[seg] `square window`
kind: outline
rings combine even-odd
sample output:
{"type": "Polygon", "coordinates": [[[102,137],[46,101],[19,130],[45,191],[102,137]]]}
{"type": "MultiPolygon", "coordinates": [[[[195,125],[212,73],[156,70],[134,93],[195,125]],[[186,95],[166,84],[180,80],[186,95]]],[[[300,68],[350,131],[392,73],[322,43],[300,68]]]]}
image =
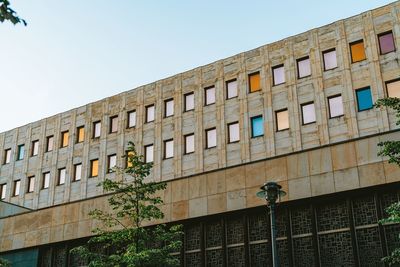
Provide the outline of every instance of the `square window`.
{"type": "Polygon", "coordinates": [[[171,139],[169,140],[165,140],[164,143],[164,159],[168,159],[173,157],[174,155],[174,147],[173,140],[171,139]]]}
{"type": "Polygon", "coordinates": [[[227,98],[228,99],[234,98],[238,96],[237,80],[235,79],[226,82],[227,98]]]}
{"type": "Polygon", "coordinates": [[[110,120],[109,133],[116,133],[118,130],[118,116],[112,116],[114,117],[110,117],[110,120]]]}
{"type": "Polygon", "coordinates": [[[53,150],[54,137],[52,136],[48,136],[46,139],[46,152],[49,152],[53,150]]]}
{"type": "Polygon", "coordinates": [[[84,130],[84,126],[81,126],[77,128],[77,143],[80,143],[84,141],[84,134],[85,134],[84,130]]]}
{"type": "Polygon", "coordinates": [[[145,121],[146,123],[153,122],[155,118],[155,106],[153,105],[148,105],[150,106],[146,106],[146,119],[145,121]]]}
{"type": "Polygon", "coordinates": [[[20,193],[20,180],[16,180],[15,182],[14,180],[13,195],[14,196],[18,196],[20,193]]]}
{"type": "Polygon", "coordinates": [[[128,123],[127,127],[130,128],[135,127],[136,125],[136,110],[132,110],[134,111],[129,111],[128,114],[128,123]]]}
{"type": "Polygon", "coordinates": [[[185,149],[184,153],[187,154],[192,153],[196,150],[195,149],[194,134],[189,134],[184,136],[185,144],[185,149]]]}
{"type": "Polygon", "coordinates": [[[336,50],[334,49],[330,50],[329,50],[322,52],[323,54],[324,69],[325,71],[333,69],[337,67],[337,61],[336,50]]]}
{"type": "Polygon", "coordinates": [[[69,132],[67,131],[65,131],[61,133],[61,148],[67,147],[68,146],[69,136],[69,132]]]}
{"type": "Polygon", "coordinates": [[[230,143],[239,142],[240,140],[240,135],[239,122],[235,122],[228,124],[228,142],[230,143]]]}
{"type": "Polygon", "coordinates": [[[27,192],[29,193],[34,192],[35,182],[35,178],[36,177],[32,176],[27,178],[28,180],[28,188],[27,192]]]}
{"type": "Polygon", "coordinates": [[[344,113],[343,107],[342,96],[340,95],[335,95],[337,96],[332,96],[328,98],[329,110],[330,118],[333,118],[342,116],[344,113]]]}
{"type": "Polygon", "coordinates": [[[217,138],[216,132],[216,128],[211,128],[213,129],[207,129],[206,132],[206,148],[213,148],[217,146],[217,142],[216,138],[217,138]]]}
{"type": "Polygon", "coordinates": [[[58,178],[57,185],[61,185],[65,184],[66,178],[66,168],[62,168],[58,170],[58,178]]]}
{"type": "Polygon", "coordinates": [[[18,150],[17,156],[17,160],[22,160],[24,157],[25,147],[22,143],[22,145],[18,145],[18,149],[17,152],[18,150]]]}
{"type": "Polygon", "coordinates": [[[3,184],[1,184],[0,187],[0,200],[2,200],[6,198],[6,196],[7,184],[5,183],[3,184]]]}
{"type": "Polygon", "coordinates": [[[99,173],[99,163],[98,159],[94,159],[90,161],[90,177],[97,177],[99,173]]]}
{"type": "Polygon", "coordinates": [[[74,165],[74,174],[73,181],[77,181],[81,180],[82,176],[82,164],[80,163],[74,165]]]}
{"type": "Polygon", "coordinates": [[[38,155],[39,149],[39,140],[36,140],[32,142],[32,145],[31,156],[35,156],[38,155]]]}
{"type": "Polygon", "coordinates": [[[97,121],[93,123],[93,138],[99,138],[101,134],[101,121],[97,121]]]}
{"type": "Polygon", "coordinates": [[[395,97],[400,98],[400,80],[394,80],[396,81],[392,81],[386,82],[386,86],[387,92],[388,97],[395,97]]]}
{"type": "Polygon", "coordinates": [[[289,114],[287,109],[282,110],[276,111],[276,117],[277,127],[277,131],[280,131],[289,129],[289,114]]]}
{"type": "Polygon", "coordinates": [[[153,162],[154,158],[154,148],[153,144],[152,144],[145,146],[145,163],[149,163],[153,162]]]}
{"type": "Polygon", "coordinates": [[[169,100],[165,100],[164,104],[164,108],[165,114],[164,112],[164,117],[169,117],[174,115],[174,100],[172,99],[167,99],[169,100]]]}
{"type": "Polygon", "coordinates": [[[184,97],[184,101],[185,107],[184,111],[187,111],[194,110],[194,94],[192,91],[191,93],[185,94],[184,97]]]}
{"type": "Polygon", "coordinates": [[[393,35],[392,31],[384,33],[378,35],[379,42],[380,52],[381,55],[395,51],[395,47],[393,35]]]}
{"type": "Polygon", "coordinates": [[[5,184],[1,184],[0,187],[0,199],[2,200],[6,198],[6,194],[7,184],[3,183],[5,184]]]}
{"type": "Polygon", "coordinates": [[[350,49],[351,53],[352,63],[353,63],[365,60],[366,58],[364,46],[363,40],[359,40],[361,41],[357,41],[350,44],[350,49]]]}
{"type": "Polygon", "coordinates": [[[285,83],[285,78],[284,65],[280,65],[272,68],[273,78],[273,85],[277,85],[285,83]]]}
{"type": "Polygon", "coordinates": [[[302,104],[301,106],[302,114],[303,125],[304,125],[316,122],[316,119],[315,106],[313,102],[309,102],[311,103],[302,104]]]}
{"type": "Polygon", "coordinates": [[[367,88],[364,88],[356,90],[356,94],[358,107],[358,111],[362,111],[370,109],[373,107],[373,103],[372,98],[370,87],[365,87],[367,88]]]}
{"type": "Polygon", "coordinates": [[[311,70],[310,61],[309,57],[303,57],[305,58],[298,59],[297,62],[298,78],[301,78],[306,77],[311,75],[311,70]]]}
{"type": "Polygon", "coordinates": [[[208,105],[214,104],[216,100],[215,97],[215,87],[213,86],[211,87],[205,88],[205,103],[206,107],[208,105]]]}
{"type": "Polygon", "coordinates": [[[263,118],[261,114],[260,116],[256,116],[251,118],[251,123],[252,137],[255,138],[253,137],[263,136],[264,132],[263,118]]]}
{"type": "Polygon", "coordinates": [[[108,166],[107,170],[108,170],[107,172],[109,173],[114,172],[113,168],[117,166],[116,165],[117,158],[116,154],[112,154],[114,155],[109,155],[108,158],[108,162],[107,166],[108,166]]]}
{"type": "Polygon", "coordinates": [[[260,77],[260,72],[256,72],[248,75],[249,85],[249,92],[255,92],[261,90],[260,77]]]}
{"type": "Polygon", "coordinates": [[[50,182],[50,172],[45,172],[47,173],[43,173],[42,189],[44,189],[49,188],[50,182]]]}
{"type": "Polygon", "coordinates": [[[4,164],[6,164],[10,163],[11,159],[11,149],[6,149],[5,151],[4,160],[4,164]]]}

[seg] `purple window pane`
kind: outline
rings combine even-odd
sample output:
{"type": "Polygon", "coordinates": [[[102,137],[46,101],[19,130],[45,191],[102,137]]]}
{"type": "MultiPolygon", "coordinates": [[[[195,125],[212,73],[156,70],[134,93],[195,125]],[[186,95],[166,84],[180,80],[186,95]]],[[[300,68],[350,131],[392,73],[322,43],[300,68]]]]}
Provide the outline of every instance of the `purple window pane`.
{"type": "Polygon", "coordinates": [[[386,33],[388,34],[380,35],[379,38],[379,42],[381,53],[381,54],[385,54],[390,52],[395,51],[394,41],[393,38],[393,34],[391,33],[386,33]]]}
{"type": "Polygon", "coordinates": [[[323,54],[324,60],[324,64],[325,70],[328,70],[333,69],[337,67],[337,61],[336,52],[335,50],[331,50],[333,51],[326,52],[323,54]]]}
{"type": "Polygon", "coordinates": [[[281,84],[285,82],[285,79],[284,66],[279,67],[273,68],[273,72],[274,84],[275,85],[281,84]]]}
{"type": "Polygon", "coordinates": [[[299,78],[306,77],[306,76],[310,76],[311,74],[310,59],[308,58],[301,60],[298,61],[298,72],[299,78]]]}

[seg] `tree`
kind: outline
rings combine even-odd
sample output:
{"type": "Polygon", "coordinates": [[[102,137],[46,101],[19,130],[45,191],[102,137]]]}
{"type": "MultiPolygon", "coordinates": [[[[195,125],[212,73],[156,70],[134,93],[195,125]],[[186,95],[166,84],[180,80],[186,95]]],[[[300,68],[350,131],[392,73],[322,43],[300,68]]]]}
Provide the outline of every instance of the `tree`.
{"type": "Polygon", "coordinates": [[[11,267],[11,263],[7,260],[3,258],[0,258],[0,267],[11,267]]]}
{"type": "MultiPolygon", "coordinates": [[[[400,141],[392,140],[379,142],[378,145],[381,149],[378,154],[380,156],[385,156],[389,157],[389,163],[393,163],[398,165],[400,168],[400,141]]],[[[377,101],[375,105],[378,108],[388,107],[396,111],[396,116],[397,120],[396,125],[400,125],[400,98],[384,98],[377,101]]],[[[380,224],[391,223],[400,223],[400,201],[389,206],[385,210],[389,216],[388,218],[379,221],[380,224]]],[[[382,261],[386,263],[390,266],[400,264],[400,248],[395,248],[388,256],[383,258],[382,261]]],[[[400,233],[399,238],[400,240],[400,233]]]]}
{"type": "Polygon", "coordinates": [[[127,162],[127,168],[116,167],[113,170],[122,177],[121,181],[106,179],[98,185],[108,192],[113,194],[107,199],[111,211],[105,211],[97,209],[90,211],[90,216],[100,222],[100,226],[93,230],[95,236],[90,239],[87,245],[75,248],[71,251],[88,262],[90,266],[179,266],[179,260],[170,253],[179,251],[182,244],[181,238],[182,234],[181,226],[177,225],[169,227],[165,225],[158,225],[154,227],[143,227],[144,222],[163,218],[163,212],[157,207],[163,203],[161,197],[154,196],[157,191],[166,190],[166,183],[147,182],[143,181],[150,173],[152,163],[145,163],[143,157],[137,155],[134,145],[131,141],[128,145],[127,162]]]}
{"type": "Polygon", "coordinates": [[[14,10],[10,8],[10,2],[7,0],[0,0],[0,22],[3,22],[7,20],[12,22],[14,25],[20,23],[24,24],[26,26],[27,24],[25,20],[17,16],[17,14],[14,10]]]}

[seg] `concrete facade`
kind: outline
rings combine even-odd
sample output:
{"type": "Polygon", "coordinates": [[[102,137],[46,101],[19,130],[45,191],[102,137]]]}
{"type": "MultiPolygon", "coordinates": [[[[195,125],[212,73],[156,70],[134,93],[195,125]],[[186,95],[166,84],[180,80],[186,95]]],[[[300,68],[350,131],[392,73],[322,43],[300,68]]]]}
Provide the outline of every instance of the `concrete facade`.
{"type": "Polygon", "coordinates": [[[0,159],[4,159],[5,150],[11,148],[11,162],[0,166],[0,184],[7,184],[6,201],[36,210],[25,214],[0,219],[0,251],[7,251],[89,236],[94,223],[88,216],[88,210],[105,206],[105,196],[97,184],[106,177],[118,179],[114,173],[107,173],[107,155],[117,154],[117,165],[124,166],[123,157],[128,141],[134,141],[139,153],[144,153],[144,146],[154,143],[154,167],[149,180],[168,181],[167,191],[163,192],[165,223],[265,205],[264,201],[256,198],[255,194],[264,182],[273,180],[279,182],[288,194],[282,201],[291,201],[384,184],[400,185],[400,169],[387,163],[387,159],[377,156],[379,141],[400,139],[394,112],[384,109],[358,111],[355,90],[370,85],[373,101],[387,96],[385,82],[400,78],[400,1],[389,5],[212,63],[87,105],[0,134],[0,159]],[[380,56],[377,35],[392,30],[397,50],[380,56]],[[349,44],[363,39],[367,59],[351,64],[349,44]],[[344,115],[336,118],[329,118],[328,97],[342,95],[344,115]],[[316,122],[303,126],[301,104],[315,102],[316,122]],[[311,63],[311,75],[302,79],[297,78],[296,60],[308,56],[311,63]],[[331,49],[336,49],[338,67],[324,72],[322,53],[331,49]],[[251,118],[259,115],[264,117],[264,136],[251,138],[251,118]],[[289,130],[277,131],[275,111],[289,109],[289,130]],[[240,142],[228,143],[227,125],[232,122],[240,122],[240,142]],[[284,64],[286,83],[273,86],[272,67],[284,64]],[[217,147],[205,149],[205,130],[216,127],[217,133],[217,147]],[[227,99],[225,82],[236,78],[238,85],[238,98],[227,99]],[[260,72],[261,91],[249,93],[249,74],[260,72]],[[191,133],[195,135],[195,153],[184,154],[184,136],[191,133]],[[174,158],[163,159],[163,140],[174,139],[174,158]],[[204,89],[215,85],[216,104],[204,106],[204,89]],[[184,112],[184,95],[193,92],[195,96],[195,110],[184,112]],[[164,118],[164,100],[174,98],[174,116],[164,118]],[[155,122],[144,123],[145,107],[155,104],[155,122]],[[89,178],[89,167],[91,159],[99,159],[99,177],[89,178]],[[72,182],[73,164],[82,163],[82,180],[72,182]],[[127,111],[136,110],[136,128],[127,128],[127,111]],[[67,172],[65,185],[56,185],[57,170],[65,167],[67,172]],[[97,121],[102,121],[101,138],[92,138],[93,124],[97,121]],[[109,133],[109,119],[118,115],[118,133],[109,133]],[[12,196],[12,180],[21,179],[21,191],[19,196],[12,196]],[[51,172],[49,189],[40,189],[44,172],[51,172]],[[77,129],[80,125],[85,127],[84,143],[76,143],[77,129]],[[35,177],[35,191],[27,194],[27,179],[30,175],[35,177]],[[69,131],[68,147],[60,148],[60,134],[69,131]],[[37,156],[29,156],[33,140],[39,140],[39,152],[37,156]],[[45,153],[47,136],[54,136],[54,150],[45,153]],[[17,146],[25,144],[24,160],[17,160],[17,146]]]}

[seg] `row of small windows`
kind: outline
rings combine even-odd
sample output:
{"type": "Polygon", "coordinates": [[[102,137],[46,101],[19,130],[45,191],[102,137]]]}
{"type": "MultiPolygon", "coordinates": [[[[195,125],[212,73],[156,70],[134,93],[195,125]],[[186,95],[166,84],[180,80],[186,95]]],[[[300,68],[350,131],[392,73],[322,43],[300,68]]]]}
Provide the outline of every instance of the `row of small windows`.
{"type": "MultiPolygon", "coordinates": [[[[358,111],[362,111],[367,110],[373,107],[373,101],[370,87],[367,87],[355,90],[358,111]]],[[[341,95],[334,95],[327,98],[329,110],[329,118],[341,117],[344,113],[341,95]]],[[[302,124],[305,125],[316,121],[315,106],[313,102],[309,102],[301,104],[302,120],[302,124]]],[[[281,131],[289,128],[289,114],[287,109],[275,110],[276,130],[281,131]]],[[[400,80],[396,80],[386,82],[387,96],[400,98],[400,80]]],[[[252,135],[253,137],[262,135],[263,126],[258,126],[260,121],[262,121],[262,117],[252,117],[252,135]]],[[[101,121],[97,121],[93,123],[93,138],[99,138],[101,134],[101,121]]],[[[112,116],[110,119],[110,133],[115,133],[118,129],[118,116],[112,116]]],[[[61,141],[60,148],[67,147],[69,143],[69,132],[64,130],[61,134],[61,141]]],[[[80,143],[84,141],[85,131],[84,125],[77,128],[77,136],[76,143],[80,143]]],[[[136,124],[136,111],[130,111],[128,114],[128,127],[134,127],[136,124]]],[[[146,121],[154,120],[154,105],[146,106],[146,121]]],[[[23,160],[25,152],[25,144],[17,145],[17,160],[23,160]]],[[[166,113],[169,117],[173,115],[173,99],[168,99],[165,105],[166,109],[166,113]]],[[[36,156],[39,152],[39,140],[33,140],[31,148],[31,156],[36,156]]],[[[54,144],[54,136],[48,136],[46,139],[46,152],[52,151],[54,144]]],[[[11,148],[5,150],[3,164],[11,163],[11,148]]],[[[237,127],[231,124],[227,131],[234,133],[239,132],[230,127],[237,127]]],[[[206,140],[210,140],[208,147],[214,147],[214,142],[212,138],[206,140]]],[[[238,139],[238,135],[235,137],[232,136],[232,141],[238,139]]],[[[189,140],[189,143],[195,144],[193,140],[189,140]]],[[[188,105],[189,108],[194,108],[194,105],[188,105]]],[[[188,147],[189,154],[191,149],[188,147]]],[[[213,131],[208,134],[212,135],[213,131]]],[[[193,96],[193,93],[189,95],[193,96]]],[[[188,138],[191,138],[189,134],[188,138]]]]}

